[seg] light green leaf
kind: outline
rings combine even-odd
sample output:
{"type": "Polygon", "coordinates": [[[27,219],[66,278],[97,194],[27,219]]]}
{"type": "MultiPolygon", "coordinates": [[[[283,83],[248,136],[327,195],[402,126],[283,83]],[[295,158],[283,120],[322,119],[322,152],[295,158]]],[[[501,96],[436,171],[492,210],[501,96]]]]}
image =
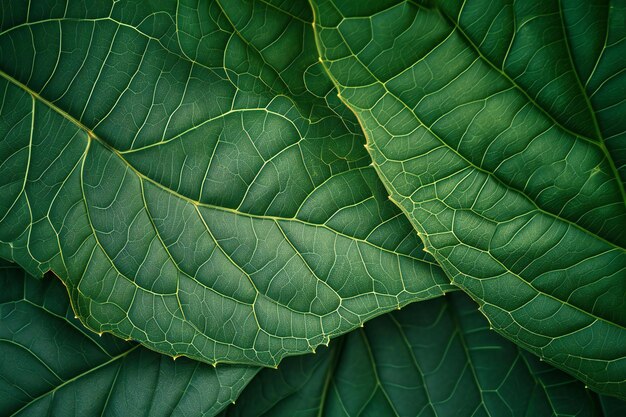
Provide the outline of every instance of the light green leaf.
{"type": "Polygon", "coordinates": [[[133,339],[163,353],[193,357],[210,363],[223,362],[276,365],[284,355],[306,352],[374,316],[411,302],[439,295],[451,284],[422,248],[410,224],[386,196],[365,152],[355,119],[347,117],[316,57],[309,6],[304,0],[282,6],[260,1],[66,1],[53,5],[40,2],[3,2],[0,12],[0,255],[16,262],[36,276],[50,269],[65,282],[78,317],[91,329],[133,339]]]}
{"type": "MultiPolygon", "coordinates": [[[[570,376],[548,365],[490,330],[487,322],[476,309],[476,305],[463,293],[454,293],[447,297],[414,304],[366,323],[365,327],[332,342],[328,349],[320,349],[319,354],[286,359],[277,370],[265,369],[251,382],[234,405],[225,410],[224,416],[235,417],[286,416],[290,417],[345,416],[490,416],[498,417],[517,416],[603,416],[600,400],[596,394],[584,388],[583,384],[570,376]]],[[[623,403],[615,398],[614,408],[623,403]]]]}
{"type": "Polygon", "coordinates": [[[401,1],[360,2],[319,0],[315,4],[320,53],[345,102],[355,111],[369,140],[369,151],[392,197],[416,226],[427,248],[455,283],[474,297],[496,330],[601,391],[626,398],[626,217],[624,185],[626,169],[626,4],[622,1],[431,1],[427,2],[401,1]]]}
{"type": "Polygon", "coordinates": [[[26,276],[22,269],[2,262],[0,268],[0,401],[0,413],[4,416],[151,416],[212,416],[234,400],[259,368],[226,364],[217,368],[185,358],[176,361],[134,343],[124,342],[109,335],[98,336],[85,328],[73,316],[65,289],[59,281],[51,277],[39,280],[26,276]]]}

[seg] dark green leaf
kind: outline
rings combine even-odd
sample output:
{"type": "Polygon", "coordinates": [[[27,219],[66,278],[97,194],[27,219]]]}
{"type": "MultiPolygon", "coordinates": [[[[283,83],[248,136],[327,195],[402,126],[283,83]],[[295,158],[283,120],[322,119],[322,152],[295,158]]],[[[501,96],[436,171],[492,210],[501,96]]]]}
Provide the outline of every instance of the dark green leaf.
{"type": "Polygon", "coordinates": [[[0,266],[0,400],[0,414],[4,416],[123,416],[211,416],[236,399],[238,394],[255,374],[258,368],[230,365],[214,367],[184,358],[176,361],[133,343],[122,341],[109,335],[99,336],[84,328],[73,316],[65,289],[59,281],[51,277],[40,280],[27,276],[17,267],[2,262],[0,266]]]}
{"type": "MultiPolygon", "coordinates": [[[[362,330],[357,330],[332,343],[328,349],[321,349],[317,354],[286,359],[277,370],[264,369],[244,391],[235,405],[228,408],[223,415],[230,417],[286,416],[290,417],[345,416],[495,416],[590,416],[603,415],[599,397],[574,378],[541,362],[532,355],[488,329],[488,322],[477,312],[475,304],[461,292],[446,297],[410,305],[401,310],[368,322],[362,330]]],[[[624,403],[615,399],[615,407],[624,403]]],[[[607,411],[606,416],[618,416],[607,411]]]]}

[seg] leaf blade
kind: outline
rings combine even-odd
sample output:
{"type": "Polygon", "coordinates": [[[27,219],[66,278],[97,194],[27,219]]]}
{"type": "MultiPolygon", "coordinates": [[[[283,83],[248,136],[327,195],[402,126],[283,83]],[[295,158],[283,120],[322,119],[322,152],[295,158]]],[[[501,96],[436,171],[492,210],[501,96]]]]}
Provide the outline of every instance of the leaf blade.
{"type": "MultiPolygon", "coordinates": [[[[336,416],[375,415],[405,416],[414,415],[490,415],[497,416],[552,415],[578,415],[582,416],[603,415],[601,403],[607,400],[585,389],[581,382],[547,364],[490,330],[487,322],[476,309],[476,305],[464,294],[457,292],[444,297],[410,305],[401,310],[374,319],[359,329],[332,342],[330,347],[316,354],[286,359],[278,370],[264,369],[244,391],[237,403],[224,411],[223,416],[308,416],[331,415],[336,416]]],[[[614,408],[624,402],[615,399],[614,408]]]]}
{"type": "Polygon", "coordinates": [[[37,276],[51,269],[67,284],[77,314],[89,328],[137,340],[163,353],[188,356],[211,363],[226,362],[275,366],[284,355],[304,353],[372,317],[412,301],[437,296],[451,287],[444,275],[420,247],[411,226],[388,200],[371,167],[354,120],[344,118],[327,79],[319,76],[310,26],[310,11],[304,2],[284,10],[265,3],[155,2],[114,3],[78,8],[70,14],[56,8],[27,11],[27,4],[9,10],[0,30],[3,152],[1,174],[8,197],[0,215],[0,253],[37,276]]]}
{"type": "Polygon", "coordinates": [[[237,398],[239,393],[257,372],[258,368],[242,366],[224,366],[216,368],[184,358],[175,361],[134,343],[122,341],[109,335],[99,336],[82,326],[75,317],[62,284],[52,277],[37,280],[27,275],[13,264],[1,263],[0,278],[4,292],[0,303],[1,321],[0,332],[3,342],[0,346],[2,358],[0,407],[6,415],[114,415],[128,413],[158,415],[214,415],[237,398]]]}
{"type": "Polygon", "coordinates": [[[623,274],[626,267],[623,227],[626,214],[621,171],[624,161],[620,149],[613,144],[623,123],[614,119],[622,104],[613,90],[600,89],[597,96],[578,80],[586,57],[606,48],[607,59],[598,64],[600,78],[624,84],[619,69],[623,59],[614,55],[624,37],[619,19],[621,8],[608,2],[597,5],[544,3],[490,7],[480,2],[433,2],[432,7],[410,2],[391,2],[377,7],[371,15],[343,2],[315,2],[320,53],[345,102],[357,113],[368,139],[368,150],[394,200],[415,225],[427,247],[454,282],[477,299],[493,326],[506,336],[603,392],[623,396],[625,303],[623,274]],[[568,38],[569,25],[576,16],[583,18],[585,28],[603,26],[614,42],[606,45],[596,36],[568,38]],[[402,15],[401,23],[389,29],[390,20],[402,15]],[[594,124],[603,130],[598,137],[594,124]]]}

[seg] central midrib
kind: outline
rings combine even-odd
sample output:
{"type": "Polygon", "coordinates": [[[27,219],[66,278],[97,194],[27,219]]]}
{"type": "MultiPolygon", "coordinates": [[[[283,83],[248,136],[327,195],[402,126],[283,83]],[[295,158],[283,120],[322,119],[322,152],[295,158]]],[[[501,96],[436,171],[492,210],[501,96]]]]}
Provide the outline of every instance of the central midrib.
{"type": "MultiPolygon", "coordinates": [[[[422,121],[415,112],[371,72],[367,66],[350,50],[351,54],[374,79],[384,88],[385,92],[391,96],[407,109],[424,128],[444,146],[460,158],[466,164],[471,168],[479,171],[485,174],[507,188],[519,194],[540,212],[563,222],[619,250],[626,252],[626,248],[603,237],[598,234],[579,225],[573,221],[540,207],[537,202],[523,191],[514,187],[502,179],[494,173],[483,168],[477,165],[458,152],[433,131],[431,127],[422,121]]],[[[367,141],[370,142],[376,146],[375,142],[368,138],[366,130],[362,127],[364,126],[363,117],[358,114],[359,110],[352,105],[340,94],[340,99],[355,115],[359,121],[367,141]]],[[[342,88],[341,84],[332,75],[321,55],[321,47],[318,43],[318,51],[323,64],[324,69],[339,91],[341,92],[342,88]]],[[[575,137],[585,141],[592,142],[602,150],[602,142],[594,141],[570,131],[554,121],[556,126],[575,137]]],[[[615,178],[620,188],[622,184],[619,175],[615,178]]],[[[387,159],[384,153],[379,149],[377,150],[383,158],[387,159]]],[[[390,181],[382,181],[388,183],[387,186],[395,190],[390,181]]],[[[519,86],[517,87],[523,94],[528,95],[519,86]]],[[[342,37],[345,44],[349,48],[348,42],[342,37]]],[[[372,152],[372,146],[369,146],[368,152],[372,152]]],[[[492,67],[494,65],[484,58],[492,67]]],[[[385,176],[379,175],[383,180],[385,176]]],[[[482,54],[477,49],[477,53],[482,54]]],[[[626,209],[626,197],[625,199],[625,207],[626,209]]],[[[376,124],[380,125],[377,120],[376,124]]],[[[552,119],[550,115],[546,115],[552,119]]]]}
{"type": "Polygon", "coordinates": [[[575,132],[561,124],[556,118],[534,99],[530,95],[528,92],[503,70],[499,69],[494,63],[483,54],[480,48],[476,45],[457,20],[449,16],[445,11],[438,9],[451,26],[456,29],[463,38],[479,56],[479,57],[493,69],[504,77],[522,94],[528,99],[531,104],[550,119],[554,124],[567,133],[597,145],[607,159],[613,175],[617,182],[623,200],[626,208],[626,192],[620,176],[615,164],[605,144],[605,140],[599,127],[594,110],[583,87],[578,74],[574,65],[569,46],[565,32],[564,21],[561,21],[563,29],[564,40],[574,75],[579,85],[580,90],[594,125],[594,131],[598,137],[593,140],[591,140],[584,135],[575,132]]]}
{"type": "MultiPolygon", "coordinates": [[[[323,228],[342,237],[368,245],[384,252],[437,266],[436,263],[379,246],[367,240],[348,235],[336,230],[325,224],[320,224],[314,223],[295,217],[284,217],[243,212],[235,209],[197,201],[191,198],[179,193],[138,171],[133,165],[129,163],[119,151],[110,145],[77,119],[65,111],[41,96],[19,81],[0,69],[0,75],[14,85],[23,90],[40,102],[76,126],[81,130],[87,133],[88,137],[94,140],[111,152],[135,173],[139,178],[148,182],[162,190],[197,207],[203,207],[229,213],[234,215],[243,216],[251,218],[281,222],[293,222],[302,224],[306,226],[323,228]]],[[[368,169],[368,167],[362,167],[359,169],[368,169]]]]}

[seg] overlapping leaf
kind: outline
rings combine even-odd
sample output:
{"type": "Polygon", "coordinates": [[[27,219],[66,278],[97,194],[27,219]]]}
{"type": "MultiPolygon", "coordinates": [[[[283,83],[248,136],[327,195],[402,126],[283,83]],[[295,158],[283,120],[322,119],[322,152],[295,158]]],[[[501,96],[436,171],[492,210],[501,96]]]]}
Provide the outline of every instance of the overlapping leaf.
{"type": "Polygon", "coordinates": [[[574,378],[553,368],[490,330],[487,322],[477,310],[475,303],[462,293],[454,293],[447,297],[414,304],[369,322],[365,326],[335,341],[316,355],[285,359],[278,370],[264,369],[244,391],[236,403],[224,412],[224,416],[235,417],[286,416],[290,417],[345,416],[571,416],[612,416],[612,409],[603,410],[599,397],[574,378]]]}
{"type": "Polygon", "coordinates": [[[393,199],[413,222],[427,246],[451,279],[478,300],[495,329],[601,391],[626,397],[626,212],[624,187],[626,165],[626,4],[622,1],[427,1],[392,1],[364,2],[315,0],[320,53],[345,102],[356,112],[369,140],[370,154],[393,199]]]}
{"type": "Polygon", "coordinates": [[[309,5],[303,1],[280,5],[263,2],[231,1],[70,1],[60,2],[1,2],[0,16],[0,254],[38,276],[50,269],[66,283],[77,315],[89,328],[135,339],[161,352],[211,361],[274,365],[285,355],[305,352],[371,317],[413,301],[439,295],[450,283],[422,250],[412,227],[387,197],[371,166],[354,119],[346,116],[316,58],[309,5]]]}
{"type": "Polygon", "coordinates": [[[60,282],[52,277],[41,280],[26,276],[22,270],[14,266],[2,263],[0,267],[0,371],[0,414],[4,416],[134,416],[212,416],[236,399],[239,393],[255,374],[258,368],[232,365],[214,367],[184,358],[175,361],[134,343],[124,342],[109,335],[98,336],[85,328],[73,316],[65,290],[60,282]]]}

